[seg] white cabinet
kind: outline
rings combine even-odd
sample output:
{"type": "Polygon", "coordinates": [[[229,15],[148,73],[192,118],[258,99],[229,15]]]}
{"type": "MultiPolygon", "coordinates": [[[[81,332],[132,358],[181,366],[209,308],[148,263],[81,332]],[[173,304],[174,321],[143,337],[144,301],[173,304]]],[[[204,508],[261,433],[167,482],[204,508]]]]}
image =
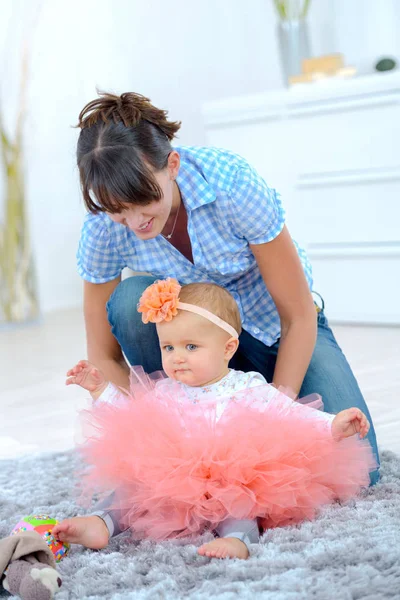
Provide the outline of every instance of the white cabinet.
{"type": "Polygon", "coordinates": [[[346,322],[400,324],[400,74],[394,72],[346,80],[330,80],[269,93],[227,99],[205,105],[203,111],[209,145],[230,149],[247,158],[258,170],[269,184],[281,193],[288,215],[288,226],[292,234],[307,250],[313,265],[315,282],[314,287],[325,297],[328,315],[332,320],[346,322]]]}

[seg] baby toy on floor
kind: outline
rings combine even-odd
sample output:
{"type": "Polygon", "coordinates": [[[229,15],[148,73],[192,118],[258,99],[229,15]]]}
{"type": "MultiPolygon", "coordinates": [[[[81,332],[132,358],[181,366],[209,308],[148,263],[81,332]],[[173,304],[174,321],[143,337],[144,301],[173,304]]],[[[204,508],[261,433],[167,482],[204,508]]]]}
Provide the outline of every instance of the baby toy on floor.
{"type": "Polygon", "coordinates": [[[69,549],[69,545],[60,542],[53,537],[52,532],[53,527],[57,524],[57,520],[51,518],[46,515],[24,517],[13,529],[9,537],[0,540],[0,579],[4,588],[13,595],[19,596],[23,600],[52,600],[62,583],[55,565],[66,555],[69,549]]]}

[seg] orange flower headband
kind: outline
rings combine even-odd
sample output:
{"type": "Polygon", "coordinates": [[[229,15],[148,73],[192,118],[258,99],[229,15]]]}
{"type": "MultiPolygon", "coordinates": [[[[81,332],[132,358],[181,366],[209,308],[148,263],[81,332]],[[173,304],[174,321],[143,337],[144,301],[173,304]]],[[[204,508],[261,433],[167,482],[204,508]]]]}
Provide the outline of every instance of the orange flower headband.
{"type": "Polygon", "coordinates": [[[191,304],[179,302],[179,294],[181,287],[175,278],[168,278],[165,280],[161,280],[157,281],[148,287],[141,296],[138,306],[138,312],[142,313],[142,319],[143,323],[159,323],[163,321],[171,321],[173,317],[177,315],[179,310],[185,310],[200,315],[213,323],[223,329],[233,337],[237,339],[239,336],[236,330],[225,321],[204,308],[191,304]]]}

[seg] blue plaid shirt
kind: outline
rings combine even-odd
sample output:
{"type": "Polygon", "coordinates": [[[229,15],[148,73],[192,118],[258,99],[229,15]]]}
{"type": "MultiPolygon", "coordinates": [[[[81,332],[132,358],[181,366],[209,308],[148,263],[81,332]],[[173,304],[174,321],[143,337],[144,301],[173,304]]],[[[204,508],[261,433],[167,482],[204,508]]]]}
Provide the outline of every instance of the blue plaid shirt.
{"type": "MultiPolygon", "coordinates": [[[[176,180],[188,215],[188,231],[191,242],[194,265],[189,261],[162,236],[147,240],[139,240],[133,232],[123,225],[115,223],[104,213],[87,215],[84,222],[77,257],[79,274],[86,280],[93,283],[105,283],[118,277],[125,266],[135,271],[148,272],[159,278],[174,277],[182,284],[197,282],[213,282],[226,288],[235,299],[239,307],[244,329],[270,347],[280,336],[280,319],[275,305],[265,285],[249,245],[266,243],[276,238],[284,226],[285,214],[279,197],[244,159],[228,151],[212,148],[180,147],[176,149],[180,155],[181,161],[180,171],[176,180]]],[[[312,284],[311,267],[304,251],[296,245],[310,288],[312,284]]]]}

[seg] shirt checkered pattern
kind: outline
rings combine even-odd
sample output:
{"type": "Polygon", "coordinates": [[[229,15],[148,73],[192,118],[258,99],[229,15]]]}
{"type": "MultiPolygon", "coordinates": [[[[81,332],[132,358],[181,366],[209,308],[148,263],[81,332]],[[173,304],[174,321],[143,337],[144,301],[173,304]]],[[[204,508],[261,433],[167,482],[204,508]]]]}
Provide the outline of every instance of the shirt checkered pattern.
{"type": "MultiPolygon", "coordinates": [[[[177,181],[188,216],[188,230],[191,242],[194,265],[189,261],[162,236],[147,240],[139,240],[133,232],[121,224],[114,223],[104,212],[97,215],[89,214],[85,218],[77,255],[79,274],[86,280],[93,283],[105,283],[119,276],[125,266],[135,271],[148,272],[159,278],[174,277],[183,285],[194,282],[213,282],[226,288],[234,297],[239,307],[244,329],[270,347],[280,336],[280,319],[275,305],[264,283],[249,245],[266,243],[276,238],[284,226],[285,213],[278,195],[242,157],[227,151],[214,148],[180,147],[176,149],[180,155],[181,165],[177,181]]],[[[312,285],[311,267],[304,251],[295,243],[310,289],[312,285]]]]}

